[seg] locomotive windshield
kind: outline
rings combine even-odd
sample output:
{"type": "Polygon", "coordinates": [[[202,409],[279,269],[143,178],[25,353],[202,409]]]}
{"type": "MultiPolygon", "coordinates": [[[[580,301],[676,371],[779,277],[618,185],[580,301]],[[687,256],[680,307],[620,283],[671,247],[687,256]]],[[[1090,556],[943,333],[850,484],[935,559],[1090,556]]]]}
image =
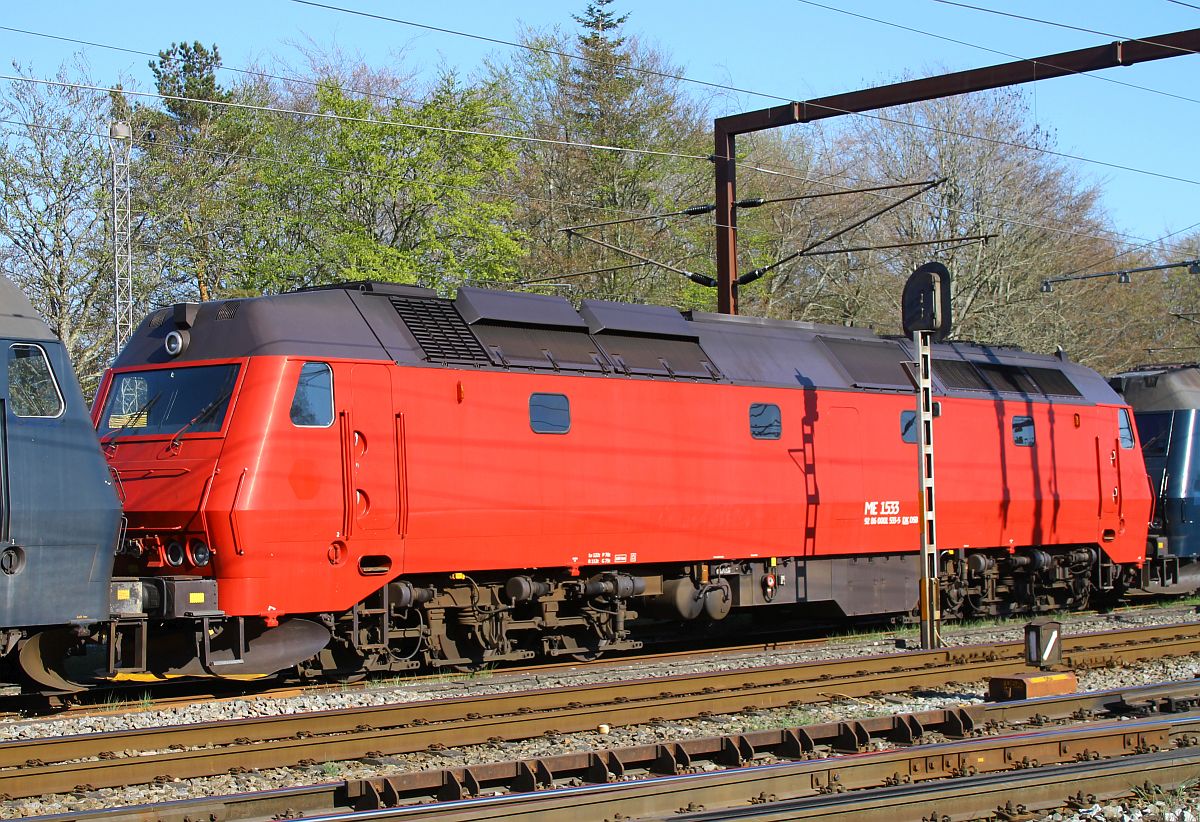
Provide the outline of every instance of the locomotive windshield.
{"type": "Polygon", "coordinates": [[[221,430],[240,366],[235,364],[137,371],[116,374],[97,427],[98,432],[102,437],[119,433],[130,435],[164,435],[179,436],[190,433],[215,432],[221,430]]]}

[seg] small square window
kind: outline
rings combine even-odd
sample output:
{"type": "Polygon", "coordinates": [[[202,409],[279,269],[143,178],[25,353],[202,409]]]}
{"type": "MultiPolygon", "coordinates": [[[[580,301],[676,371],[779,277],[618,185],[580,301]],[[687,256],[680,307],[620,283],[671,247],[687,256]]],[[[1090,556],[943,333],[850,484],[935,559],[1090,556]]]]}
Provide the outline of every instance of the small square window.
{"type": "Polygon", "coordinates": [[[529,407],[531,428],[535,433],[550,434],[564,434],[569,432],[571,426],[569,400],[567,396],[561,394],[535,393],[530,396],[529,407]]]}
{"type": "Polygon", "coordinates": [[[749,407],[749,417],[750,433],[754,439],[781,439],[781,411],[778,405],[766,403],[752,403],[749,407]]]}
{"type": "Polygon", "coordinates": [[[1024,416],[1015,416],[1012,420],[1012,434],[1014,444],[1025,447],[1032,447],[1035,443],[1035,434],[1034,421],[1032,417],[1024,416]]]}
{"type": "Polygon", "coordinates": [[[918,424],[916,411],[908,410],[902,412],[900,418],[900,430],[902,441],[906,443],[910,443],[914,444],[918,443],[918,424]]]}
{"type": "Polygon", "coordinates": [[[291,422],[298,427],[328,427],[333,423],[334,414],[332,372],[329,365],[319,362],[309,362],[302,365],[290,411],[291,422]]]}

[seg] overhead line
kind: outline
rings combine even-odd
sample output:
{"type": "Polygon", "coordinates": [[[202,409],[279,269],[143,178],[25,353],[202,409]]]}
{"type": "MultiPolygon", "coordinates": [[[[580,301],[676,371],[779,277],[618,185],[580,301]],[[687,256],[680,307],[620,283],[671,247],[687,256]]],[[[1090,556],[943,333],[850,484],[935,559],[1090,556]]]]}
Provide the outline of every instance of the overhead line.
{"type": "Polygon", "coordinates": [[[991,14],[1079,32],[1114,38],[1121,40],[1127,40],[1174,50],[1184,54],[1198,54],[1196,50],[1170,44],[1164,44],[1152,40],[1140,38],[1134,38],[1102,31],[1043,19],[974,5],[954,0],[933,0],[938,3],[991,14]]]}
{"type": "Polygon", "coordinates": [[[962,46],[1019,60],[1064,70],[1076,76],[1082,76],[1151,93],[1195,103],[1200,103],[1200,99],[1193,98],[1092,73],[1067,70],[1042,61],[971,42],[913,27],[887,20],[810,0],[796,0],[803,4],[861,19],[962,46]]]}
{"type": "MultiPolygon", "coordinates": [[[[204,148],[196,146],[172,146],[173,149],[253,162],[269,164],[292,169],[316,169],[336,173],[345,176],[372,179],[390,180],[401,186],[423,185],[428,187],[462,191],[469,193],[497,196],[508,196],[559,205],[612,213],[638,213],[619,209],[561,200],[553,200],[519,192],[483,189],[417,180],[392,179],[384,175],[335,167],[321,163],[298,163],[285,160],[204,148]]],[[[109,136],[101,133],[35,123],[26,123],[14,120],[0,118],[0,124],[67,133],[107,140],[109,136]]],[[[133,138],[133,142],[143,146],[161,146],[161,144],[141,138],[133,138]]],[[[19,132],[9,132],[19,136],[19,132]]]]}
{"type": "MultiPolygon", "coordinates": [[[[1094,163],[1122,170],[1154,176],[1192,184],[1200,184],[1200,182],[1127,166],[1095,160],[1089,158],[1012,142],[1002,141],[962,132],[956,132],[926,125],[859,112],[853,112],[858,115],[903,126],[926,130],[973,139],[1002,144],[1021,149],[1050,154],[1089,163],[1094,163]]],[[[566,57],[584,60],[588,59],[571,53],[528,46],[523,44],[475,35],[450,29],[446,29],[380,15],[376,15],[326,4],[311,2],[311,0],[291,0],[294,2],[342,12],[415,26],[437,31],[536,51],[540,50],[566,57]]],[[[950,40],[954,42],[988,51],[995,50],[962,41],[956,40],[876,18],[851,12],[808,0],[797,0],[800,2],[857,17],[942,39],[950,40]]],[[[626,149],[619,147],[606,147],[595,144],[588,144],[529,137],[518,135],[501,135],[484,132],[474,132],[480,134],[487,134],[501,138],[598,149],[619,150],[635,152],[639,151],[653,153],[648,150],[626,149]]],[[[785,100],[786,98],[734,87],[694,80],[681,75],[676,75],[645,69],[645,72],[689,82],[718,87],[728,90],[753,94],[774,99],[785,100]]],[[[150,56],[156,56],[149,53],[120,47],[74,40],[74,39],[0,26],[1,29],[47,37],[73,42],[107,48],[150,56]]],[[[187,98],[127,90],[121,90],[126,93],[147,96],[221,105],[222,101],[212,101],[187,98]]],[[[272,107],[259,107],[260,110],[314,116],[334,117],[338,119],[359,119],[333,115],[321,115],[311,112],[303,112],[272,107]]],[[[241,69],[228,68],[228,70],[237,71],[291,81],[304,83],[308,81],[289,78],[241,69]]],[[[695,155],[665,152],[656,152],[670,156],[684,157],[690,159],[700,159],[700,155],[695,155]]],[[[29,82],[39,82],[31,78],[16,78],[29,82]]],[[[609,210],[593,206],[584,206],[596,210],[609,210]]],[[[760,168],[758,170],[767,173],[779,173],[760,168]]],[[[377,95],[390,99],[397,99],[404,102],[404,98],[389,98],[385,95],[377,95]]],[[[96,90],[111,91],[110,89],[103,89],[96,87],[90,87],[96,90]]],[[[384,121],[362,120],[364,122],[376,123],[384,121]]],[[[225,104],[246,107],[246,104],[225,104]]],[[[1037,228],[1038,224],[1023,223],[1037,228]]],[[[415,128],[420,128],[421,126],[405,124],[415,128]]],[[[631,69],[638,69],[638,67],[627,65],[631,69]]],[[[1117,236],[1130,236],[1117,233],[1117,236]]],[[[426,127],[432,129],[437,127],[426,127]]],[[[1001,54],[1005,52],[995,52],[1001,54]]]]}
{"type": "Polygon", "coordinates": [[[412,27],[540,53],[629,70],[640,74],[696,84],[712,88],[790,102],[790,98],[688,77],[683,75],[651,69],[629,63],[616,63],[595,60],[579,54],[543,46],[536,46],[412,21],[309,0],[290,0],[295,3],[361,17],[400,24],[412,27]]]}
{"type": "MultiPolygon", "coordinates": [[[[381,175],[330,166],[322,164],[298,164],[272,158],[266,158],[192,146],[180,146],[183,150],[256,162],[272,164],[288,168],[316,168],[350,176],[382,179],[381,175]]],[[[639,213],[621,209],[546,198],[519,192],[496,191],[425,182],[427,186],[497,196],[513,196],[533,201],[580,208],[599,212],[631,214],[641,217],[648,216],[639,213]]],[[[983,214],[959,209],[948,209],[964,215],[996,220],[1003,223],[1013,224],[1063,234],[1101,240],[1111,239],[1106,237],[1063,229],[1039,223],[1027,222],[1004,216],[983,214]]],[[[738,163],[749,170],[801,180],[815,184],[847,189],[840,184],[762,167],[738,163]]],[[[35,128],[107,139],[107,135],[39,124],[8,120],[0,120],[0,122],[25,128],[35,128]]],[[[31,82],[42,82],[60,86],[79,86],[100,92],[112,90],[79,84],[72,84],[59,81],[40,81],[29,78],[17,78],[27,79],[31,82]]],[[[779,239],[783,237],[747,227],[736,227],[740,233],[755,233],[779,239]]],[[[874,192],[873,196],[889,200],[894,199],[874,192]]],[[[137,139],[139,145],[151,145],[146,141],[137,139]]],[[[932,207],[942,207],[937,204],[921,201],[932,207]]],[[[208,102],[197,98],[194,102],[208,102]]],[[[10,79],[3,75],[0,79],[10,79]]],[[[374,123],[382,121],[364,121],[374,123]]],[[[1145,244],[1153,244],[1156,240],[1145,244]]]]}
{"type": "MultiPolygon", "coordinates": [[[[1200,185],[1199,181],[1081,156],[973,134],[934,127],[863,112],[850,112],[846,113],[908,127],[1032,151],[1130,172],[1196,185],[1200,185]]],[[[588,58],[569,52],[529,45],[411,21],[308,0],[290,0],[295,3],[363,17],[402,24],[453,35],[589,62],[588,58]]],[[[626,63],[611,64],[632,71],[721,89],[789,102],[793,102],[790,98],[691,78],[681,75],[647,69],[626,63]]],[[[835,11],[924,34],[930,33],[824,5],[813,0],[796,0],[802,3],[835,11]]],[[[962,44],[982,49],[969,43],[962,44]]],[[[1018,56],[1017,60],[1029,60],[1018,56]]]]}
{"type": "MultiPolygon", "coordinates": [[[[644,220],[664,216],[659,214],[647,214],[630,210],[590,204],[567,200],[546,198],[518,191],[485,189],[417,180],[391,179],[384,175],[333,166],[322,163],[301,163],[279,159],[199,147],[176,145],[172,149],[264,164],[293,169],[315,169],[332,172],[347,177],[357,177],[371,179],[390,180],[400,186],[411,186],[422,185],[430,187],[493,196],[510,197],[548,204],[606,213],[634,215],[633,220],[644,220]]],[[[0,118],[0,124],[93,137],[103,140],[109,139],[107,134],[63,127],[0,118]]],[[[745,227],[734,227],[745,233],[751,233],[775,239],[784,239],[779,235],[757,229],[745,227]]],[[[161,144],[141,138],[133,138],[133,142],[144,147],[162,146],[161,144]]],[[[8,131],[15,136],[23,136],[21,131],[8,131]]]]}
{"type": "MultiPolygon", "coordinates": [[[[932,208],[940,208],[960,215],[993,220],[1003,223],[1044,230],[1065,235],[1105,241],[1112,241],[1114,237],[1151,244],[1157,241],[1113,231],[1105,231],[1107,236],[1076,231],[1039,223],[1025,221],[998,214],[990,214],[946,206],[926,200],[918,201],[932,208]]],[[[848,190],[849,187],[839,183],[805,176],[794,175],[780,170],[738,162],[739,167],[760,173],[805,181],[818,185],[823,185],[848,190]]],[[[887,200],[896,199],[885,194],[871,193],[870,196],[887,200]]],[[[861,178],[851,178],[862,182],[861,178]]],[[[1014,212],[1022,216],[1024,212],[1014,212]]]]}
{"type": "Polygon", "coordinates": [[[441,133],[455,134],[521,142],[555,145],[572,148],[684,159],[708,160],[709,156],[638,148],[634,148],[536,137],[470,129],[461,129],[391,120],[381,120],[320,112],[305,111],[280,107],[233,102],[141,91],[83,83],[23,77],[19,75],[0,74],[0,79],[12,82],[22,82],[106,93],[115,93],[183,102],[197,103],[265,113],[291,115],[308,118],[361,123],[377,126],[386,126],[441,133]]]}
{"type": "MultiPolygon", "coordinates": [[[[0,25],[0,30],[30,36],[43,38],[91,47],[156,58],[161,58],[161,54],[137,49],[7,26],[0,25]]],[[[217,69],[248,76],[315,87],[319,86],[319,81],[315,81],[251,69],[230,66],[222,62],[216,64],[217,69]]],[[[428,102],[339,84],[340,90],[388,101],[415,105],[424,105],[428,102]]],[[[519,118],[496,114],[497,119],[533,127],[531,122],[519,118]]]]}

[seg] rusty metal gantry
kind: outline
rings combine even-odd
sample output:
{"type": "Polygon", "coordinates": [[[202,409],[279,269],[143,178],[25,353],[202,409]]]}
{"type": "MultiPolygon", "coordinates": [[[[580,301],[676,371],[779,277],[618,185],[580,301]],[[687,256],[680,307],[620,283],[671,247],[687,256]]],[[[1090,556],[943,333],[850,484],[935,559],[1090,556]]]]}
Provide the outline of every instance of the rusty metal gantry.
{"type": "Polygon", "coordinates": [[[736,135],[968,93],[1200,52],[1200,28],[1151,37],[1114,42],[1109,44],[809,100],[718,118],[714,122],[716,186],[716,231],[718,312],[737,314],[736,171],[736,135]]]}

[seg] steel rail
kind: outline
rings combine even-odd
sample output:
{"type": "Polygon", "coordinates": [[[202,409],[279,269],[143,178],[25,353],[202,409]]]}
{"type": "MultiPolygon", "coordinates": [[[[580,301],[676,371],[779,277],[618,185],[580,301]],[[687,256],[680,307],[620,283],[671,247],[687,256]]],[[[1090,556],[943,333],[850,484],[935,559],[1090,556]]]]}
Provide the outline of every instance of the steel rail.
{"type": "MultiPolygon", "coordinates": [[[[517,762],[494,763],[295,788],[71,814],[68,818],[100,822],[131,822],[135,820],[238,820],[365,813],[372,818],[388,816],[388,808],[403,808],[403,815],[441,815],[465,807],[487,819],[490,812],[467,800],[484,795],[541,791],[531,797],[502,800],[496,815],[508,818],[513,800],[518,804],[517,818],[532,812],[532,806],[551,805],[577,814],[579,791],[566,792],[572,802],[558,803],[563,794],[544,790],[562,785],[601,785],[640,776],[648,777],[611,797],[620,807],[603,809],[607,816],[645,808],[641,794],[659,795],[662,785],[674,785],[652,777],[692,773],[701,759],[732,768],[708,786],[709,794],[751,808],[767,804],[792,812],[839,808],[864,808],[861,792],[851,799],[823,797],[822,793],[889,785],[924,797],[930,792],[951,796],[964,792],[962,781],[952,787],[923,785],[924,780],[1017,767],[1037,768],[1052,763],[1134,752],[1198,739],[1187,735],[1200,729],[1200,715],[1194,713],[1164,723],[1161,719],[1039,730],[981,740],[962,739],[985,721],[1040,723],[1100,713],[1121,716],[1194,708],[1200,700],[1200,681],[1190,681],[859,720],[571,754],[517,762]],[[778,777],[763,766],[745,767],[766,755],[819,761],[797,765],[784,792],[752,794],[744,785],[778,777]],[[856,753],[867,749],[878,738],[916,747],[844,760],[826,758],[823,752],[856,753]],[[937,746],[919,744],[931,731],[964,740],[937,746]],[[442,803],[425,810],[410,807],[432,801],[442,803]],[[790,797],[807,792],[818,796],[793,801],[790,797]]],[[[686,806],[666,803],[672,819],[686,806]]],[[[995,811],[995,803],[979,807],[978,813],[995,811]]],[[[888,801],[897,802],[897,790],[888,789],[888,801]]]]}
{"type": "Polygon", "coordinates": [[[882,787],[864,791],[729,808],[708,812],[676,813],[641,817],[642,822],[711,822],[734,819],[753,819],[763,822],[788,822],[807,819],[888,822],[931,814],[934,819],[1033,819],[1031,812],[1069,806],[1080,809],[1092,806],[1093,800],[1126,797],[1142,786],[1174,789],[1194,782],[1200,775],[1200,749],[1189,747],[1098,761],[1088,761],[1038,769],[1000,772],[939,782],[882,787]]]}
{"type": "MultiPolygon", "coordinates": [[[[583,806],[591,818],[614,818],[618,812],[633,818],[685,819],[709,808],[721,808],[706,819],[728,819],[733,808],[746,817],[756,812],[772,819],[795,819],[795,808],[779,799],[802,801],[876,786],[904,786],[931,780],[969,776],[973,767],[976,773],[1050,767],[1050,763],[1091,761],[1093,754],[1120,756],[1171,749],[1175,739],[1189,738],[1200,732],[1200,714],[1181,718],[1117,722],[996,737],[987,737],[871,753],[737,768],[705,773],[685,773],[648,780],[586,785],[552,791],[482,796],[431,805],[413,805],[359,812],[355,819],[437,820],[441,822],[474,822],[502,818],[505,822],[577,820],[583,806]]],[[[1190,749],[1191,775],[1200,774],[1200,750],[1190,749]]],[[[1059,794],[1067,793],[1066,769],[1056,769],[1059,794]]],[[[1132,771],[1141,774],[1135,785],[1144,781],[1146,763],[1139,763],[1132,771]]],[[[332,818],[307,814],[307,820],[332,818]]],[[[893,820],[913,817],[895,814],[893,820]]]]}
{"type": "MultiPolygon", "coordinates": [[[[286,682],[276,685],[251,687],[222,680],[184,680],[150,684],[126,684],[71,694],[27,693],[0,693],[0,719],[65,712],[75,716],[134,712],[205,702],[258,698],[285,698],[326,691],[364,690],[379,684],[370,678],[354,683],[325,684],[286,682]],[[153,697],[149,690],[172,692],[161,697],[153,697]]],[[[724,645],[694,640],[654,641],[655,650],[619,653],[582,663],[577,660],[506,665],[492,672],[498,677],[587,673],[597,670],[651,664],[678,663],[751,654],[786,653],[813,647],[865,642],[881,635],[902,643],[908,640],[904,628],[834,635],[796,636],[811,631],[833,630],[836,626],[813,625],[800,630],[761,632],[756,641],[737,645],[724,645]]],[[[1027,614],[1001,618],[996,625],[959,627],[952,623],[942,634],[960,645],[974,636],[994,635],[997,630],[1021,628],[1031,616],[1027,614]]],[[[1195,608],[1156,604],[1133,604],[1114,609],[1109,614],[1116,615],[1153,610],[1184,616],[1194,614],[1195,608]]],[[[406,675],[404,684],[444,683],[448,677],[446,672],[406,675]]],[[[472,681],[474,673],[449,674],[451,680],[472,681]]],[[[1069,616],[1083,620],[1096,616],[1080,611],[1069,616]]],[[[1064,629],[1070,629],[1071,621],[1064,621],[1064,629]]]]}
{"type": "MultiPolygon", "coordinates": [[[[768,708],[983,679],[1024,669],[1022,642],[891,655],[625,681],[567,689],[551,689],[247,719],[0,743],[0,793],[13,797],[152,782],[159,779],[209,776],[241,769],[255,769],[413,752],[436,746],[454,746],[591,730],[602,724],[625,725],[768,708]],[[134,756],[123,755],[125,751],[160,752],[134,756]]],[[[1200,627],[1192,624],[1080,635],[1063,639],[1064,663],[1076,667],[1126,663],[1162,656],[1184,656],[1200,652],[1200,627]]]]}

